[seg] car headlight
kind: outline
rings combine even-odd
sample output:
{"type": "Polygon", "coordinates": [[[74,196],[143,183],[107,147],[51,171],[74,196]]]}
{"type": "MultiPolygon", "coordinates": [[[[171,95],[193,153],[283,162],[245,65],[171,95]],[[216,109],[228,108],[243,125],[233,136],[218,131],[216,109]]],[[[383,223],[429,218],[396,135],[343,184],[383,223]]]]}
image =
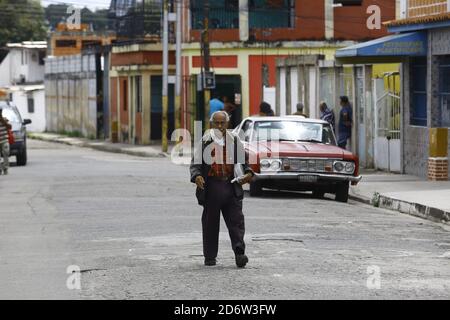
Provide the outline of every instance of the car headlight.
{"type": "Polygon", "coordinates": [[[352,162],[347,162],[345,165],[345,172],[351,174],[353,174],[355,170],[355,164],[352,162]]]}
{"type": "Polygon", "coordinates": [[[344,165],[342,162],[338,161],[337,160],[334,164],[334,170],[338,172],[342,172],[343,171],[345,166],[344,165]]]}
{"type": "Polygon", "coordinates": [[[341,173],[349,174],[353,174],[355,170],[355,166],[354,162],[346,161],[335,161],[333,166],[334,170],[334,172],[341,173]]]}
{"type": "Polygon", "coordinates": [[[270,161],[269,161],[266,159],[260,161],[260,165],[261,169],[267,170],[268,169],[272,166],[271,165],[270,161]]]}
{"type": "Polygon", "coordinates": [[[272,161],[270,168],[273,170],[275,170],[275,171],[280,169],[281,167],[281,162],[278,160],[274,160],[276,161],[272,161]]]}
{"type": "Polygon", "coordinates": [[[281,169],[282,164],[281,160],[277,159],[264,159],[260,161],[260,167],[262,171],[277,171],[281,169]]]}

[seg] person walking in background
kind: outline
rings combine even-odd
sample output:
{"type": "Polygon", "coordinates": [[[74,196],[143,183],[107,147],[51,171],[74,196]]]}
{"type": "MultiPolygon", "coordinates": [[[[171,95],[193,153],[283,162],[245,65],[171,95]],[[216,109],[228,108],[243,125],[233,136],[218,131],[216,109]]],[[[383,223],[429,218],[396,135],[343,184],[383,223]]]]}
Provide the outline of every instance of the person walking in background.
{"type": "Polygon", "coordinates": [[[335,128],[335,116],[333,110],[329,109],[326,103],[327,102],[322,101],[319,106],[320,112],[320,119],[326,121],[332,126],[334,132],[335,128]]]}
{"type": "Polygon", "coordinates": [[[3,158],[3,162],[0,167],[0,174],[8,175],[9,163],[9,155],[10,151],[9,144],[9,130],[11,130],[11,126],[6,118],[3,118],[2,111],[2,109],[0,109],[0,151],[1,155],[3,158]]]}
{"type": "Polygon", "coordinates": [[[270,104],[266,102],[262,102],[259,107],[260,110],[259,113],[260,116],[273,116],[275,115],[273,110],[271,108],[270,104]]]}
{"type": "Polygon", "coordinates": [[[339,131],[338,146],[344,149],[351,150],[352,123],[353,118],[352,117],[352,109],[349,100],[347,96],[340,96],[340,103],[341,107],[339,119],[339,131]]]}
{"type": "Polygon", "coordinates": [[[304,113],[304,104],[302,102],[298,102],[296,106],[297,111],[292,115],[296,115],[305,117],[309,117],[304,113]]]}

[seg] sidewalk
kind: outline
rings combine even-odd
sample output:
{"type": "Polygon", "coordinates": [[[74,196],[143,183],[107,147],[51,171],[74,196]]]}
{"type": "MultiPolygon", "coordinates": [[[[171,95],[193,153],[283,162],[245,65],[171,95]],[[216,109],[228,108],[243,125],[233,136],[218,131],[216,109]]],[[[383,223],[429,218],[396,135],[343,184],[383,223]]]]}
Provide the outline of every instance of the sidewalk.
{"type": "Polygon", "coordinates": [[[169,157],[173,146],[169,145],[168,153],[163,153],[160,145],[151,146],[147,145],[144,146],[119,143],[112,143],[108,141],[98,140],[91,140],[84,138],[67,137],[63,135],[51,133],[28,133],[28,138],[50,142],[62,143],[64,144],[81,147],[86,147],[102,151],[116,153],[121,153],[135,156],[146,157],[169,157]]]}
{"type": "Polygon", "coordinates": [[[379,207],[398,211],[434,221],[449,224],[450,222],[450,181],[442,181],[436,182],[409,175],[392,174],[381,172],[362,172],[363,177],[359,185],[350,187],[350,198],[354,200],[361,201],[379,207]]]}

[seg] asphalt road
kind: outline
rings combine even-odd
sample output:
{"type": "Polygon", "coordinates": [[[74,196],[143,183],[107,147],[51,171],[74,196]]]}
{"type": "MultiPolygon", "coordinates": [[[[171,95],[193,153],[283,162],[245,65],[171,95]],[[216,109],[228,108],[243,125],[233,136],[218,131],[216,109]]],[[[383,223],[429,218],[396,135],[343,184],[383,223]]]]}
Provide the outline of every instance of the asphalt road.
{"type": "Polygon", "coordinates": [[[244,205],[247,251],[250,261],[246,269],[236,269],[225,223],[221,225],[220,246],[217,267],[203,266],[200,217],[202,212],[194,197],[194,186],[189,182],[188,167],[173,165],[169,159],[147,159],[29,140],[29,164],[25,167],[11,167],[9,176],[0,176],[0,299],[287,299],[450,299],[450,229],[446,226],[398,213],[375,208],[355,202],[344,204],[329,199],[317,200],[307,194],[280,192],[265,192],[264,198],[250,198],[247,193],[244,205]],[[68,266],[78,266],[81,272],[67,273],[68,266]]]}

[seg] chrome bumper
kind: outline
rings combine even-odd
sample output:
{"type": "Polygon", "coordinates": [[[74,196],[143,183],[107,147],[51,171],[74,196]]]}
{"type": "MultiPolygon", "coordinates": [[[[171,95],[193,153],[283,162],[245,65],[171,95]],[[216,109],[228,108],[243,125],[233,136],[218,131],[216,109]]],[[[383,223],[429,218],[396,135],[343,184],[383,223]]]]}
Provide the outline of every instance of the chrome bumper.
{"type": "Polygon", "coordinates": [[[351,176],[331,174],[313,173],[309,173],[287,172],[266,172],[268,173],[255,174],[255,180],[267,180],[271,179],[276,180],[293,179],[297,179],[301,176],[317,176],[319,181],[341,181],[358,182],[362,179],[362,175],[356,176],[351,176]]]}

